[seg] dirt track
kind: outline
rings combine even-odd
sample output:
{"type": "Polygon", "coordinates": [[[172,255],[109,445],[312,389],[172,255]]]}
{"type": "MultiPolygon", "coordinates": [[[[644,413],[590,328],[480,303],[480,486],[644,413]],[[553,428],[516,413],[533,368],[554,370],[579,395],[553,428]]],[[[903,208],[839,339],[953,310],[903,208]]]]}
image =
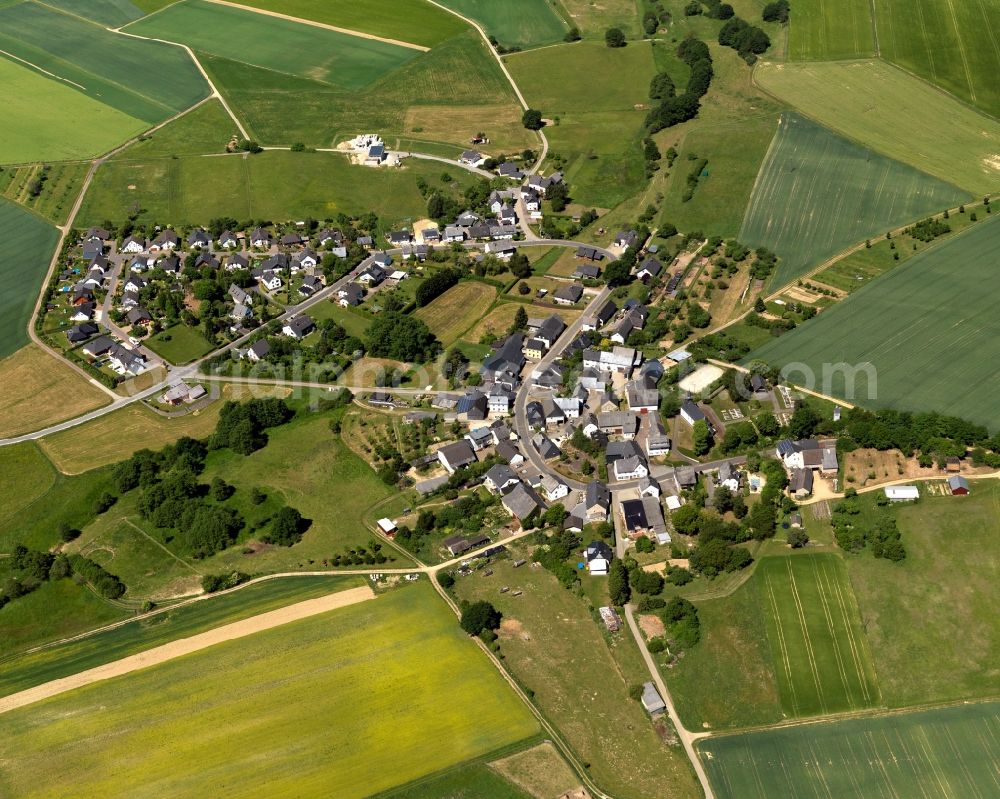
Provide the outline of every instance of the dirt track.
{"type": "Polygon", "coordinates": [[[369,586],[364,586],[305,601],[216,628],[212,630],[165,644],[134,655],[63,678],[51,681],[0,699],[0,714],[4,713],[77,688],[166,662],[220,643],[244,637],[325,612],[374,598],[375,594],[369,586]]]}

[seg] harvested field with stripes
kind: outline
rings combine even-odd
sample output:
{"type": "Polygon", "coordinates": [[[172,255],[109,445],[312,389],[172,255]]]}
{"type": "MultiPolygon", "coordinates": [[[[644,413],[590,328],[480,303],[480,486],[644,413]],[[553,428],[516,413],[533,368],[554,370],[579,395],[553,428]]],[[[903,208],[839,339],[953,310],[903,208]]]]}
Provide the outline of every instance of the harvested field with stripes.
{"type": "Polygon", "coordinates": [[[488,284],[475,281],[464,281],[449,289],[426,306],[416,311],[415,316],[425,322],[431,330],[446,346],[450,345],[482,317],[495,299],[496,289],[488,284]]]}
{"type": "Polygon", "coordinates": [[[783,708],[788,716],[804,716],[862,709],[881,705],[881,698],[871,657],[860,623],[860,615],[843,560],[835,554],[816,554],[799,557],[764,558],[758,568],[767,627],[783,708]]]}

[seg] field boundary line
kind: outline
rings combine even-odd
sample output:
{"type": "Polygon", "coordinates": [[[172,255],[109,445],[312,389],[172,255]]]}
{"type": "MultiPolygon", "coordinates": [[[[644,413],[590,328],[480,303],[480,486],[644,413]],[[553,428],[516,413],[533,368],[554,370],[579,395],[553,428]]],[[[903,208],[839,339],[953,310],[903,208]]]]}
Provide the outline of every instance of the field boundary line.
{"type": "Polygon", "coordinates": [[[121,659],[0,698],[0,714],[88,685],[121,676],[209,648],[218,644],[246,637],[329,611],[375,598],[376,594],[369,586],[365,585],[301,602],[218,627],[208,631],[167,643],[121,659]]]}
{"type": "Polygon", "coordinates": [[[89,92],[86,87],[67,78],[60,76],[18,56],[4,50],[0,50],[0,54],[24,64],[30,68],[35,70],[54,79],[61,81],[78,88],[85,92],[89,92]]]}
{"type": "Polygon", "coordinates": [[[164,545],[153,538],[127,517],[121,517],[123,521],[151,542],[169,555],[175,560],[182,564],[196,574],[203,577],[203,573],[199,572],[193,565],[185,561],[171,551],[164,545]]]}
{"type": "Polygon", "coordinates": [[[431,48],[425,46],[355,30],[293,16],[282,13],[245,5],[227,0],[205,0],[211,4],[238,9],[248,12],[276,18],[357,37],[424,52],[429,52],[431,48]]]}

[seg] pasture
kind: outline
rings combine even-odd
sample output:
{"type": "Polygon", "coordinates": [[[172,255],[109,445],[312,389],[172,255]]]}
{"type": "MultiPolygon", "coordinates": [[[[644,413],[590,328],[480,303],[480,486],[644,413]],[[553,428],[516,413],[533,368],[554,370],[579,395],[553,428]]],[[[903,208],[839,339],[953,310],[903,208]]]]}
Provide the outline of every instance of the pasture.
{"type": "Polygon", "coordinates": [[[1000,550],[997,546],[997,534],[1000,529],[1000,487],[995,480],[974,480],[969,497],[934,496],[925,491],[918,503],[893,509],[907,550],[907,560],[897,566],[865,556],[848,559],[848,570],[858,602],[886,703],[891,707],[995,697],[997,681],[995,664],[1000,660],[1000,624],[994,611],[1000,598],[1000,550]]]}
{"type": "Polygon", "coordinates": [[[0,199],[0,281],[6,287],[0,296],[0,359],[9,356],[29,341],[27,330],[38,295],[59,237],[58,231],[39,217],[5,200],[0,199]]]}
{"type": "Polygon", "coordinates": [[[794,14],[790,15],[788,35],[788,58],[792,61],[829,61],[876,56],[875,31],[870,0],[849,0],[828,4],[820,0],[801,0],[796,5],[794,14]]]}
{"type": "MultiPolygon", "coordinates": [[[[549,720],[558,728],[580,759],[590,764],[589,774],[608,794],[625,799],[645,797],[689,797],[698,794],[697,784],[682,748],[669,746],[660,736],[640,705],[628,697],[629,686],[649,680],[649,674],[628,632],[606,637],[581,598],[561,587],[553,575],[541,569],[514,569],[510,560],[493,563],[494,577],[485,577],[480,571],[459,579],[454,590],[460,599],[491,601],[505,616],[499,635],[506,666],[519,681],[534,692],[534,701],[549,720]],[[510,593],[498,594],[497,586],[510,586],[510,593]]],[[[590,595],[607,600],[604,580],[583,577],[590,595]]]]}
{"type": "Polygon", "coordinates": [[[4,136],[0,144],[0,163],[8,164],[95,156],[111,149],[148,126],[145,122],[88,97],[65,83],[46,77],[19,63],[0,57],[0,81],[5,86],[4,136]],[[64,125],[72,119],[73,136],[66,136],[64,125]]]}
{"type": "Polygon", "coordinates": [[[880,55],[980,108],[995,117],[1000,116],[1000,89],[995,78],[1000,70],[1000,50],[997,43],[1000,36],[1000,1],[984,0],[974,3],[940,3],[933,0],[874,0],[873,5],[880,55]]]}
{"type": "Polygon", "coordinates": [[[640,35],[640,20],[637,3],[633,0],[602,0],[598,2],[591,0],[561,0],[561,4],[574,25],[578,27],[585,38],[603,39],[604,33],[609,27],[620,27],[630,37],[640,35]]]}
{"type": "MultiPolygon", "coordinates": [[[[255,138],[266,143],[292,143],[299,141],[311,146],[330,147],[357,134],[358,130],[377,130],[392,144],[393,137],[405,134],[408,109],[421,106],[467,106],[516,107],[519,121],[520,111],[511,88],[479,35],[469,30],[442,43],[360,92],[353,92],[328,84],[252,67],[239,62],[206,55],[199,59],[255,138]]],[[[460,130],[444,133],[443,142],[464,148],[468,143],[463,125],[460,130]]],[[[494,137],[488,124],[486,133],[494,137]]]]}
{"type": "Polygon", "coordinates": [[[449,346],[482,317],[492,304],[496,296],[495,287],[476,281],[462,281],[414,313],[415,317],[425,322],[431,330],[445,346],[449,346]]]}
{"type": "MultiPolygon", "coordinates": [[[[187,53],[177,46],[118,34],[35,2],[27,2],[0,10],[0,48],[77,86],[79,90],[122,113],[148,123],[144,127],[160,122],[193,105],[209,93],[208,85],[187,53]]],[[[73,118],[63,111],[63,119],[73,118]]]]}
{"type": "Polygon", "coordinates": [[[73,792],[108,795],[146,790],[180,796],[200,792],[208,774],[240,793],[264,791],[270,795],[331,793],[346,797],[360,797],[404,783],[535,735],[539,729],[533,717],[457,624],[457,620],[424,580],[422,584],[398,589],[376,599],[289,624],[5,714],[0,720],[7,744],[19,752],[15,769],[5,771],[5,783],[14,792],[61,793],[72,783],[73,792]],[[51,770],[51,752],[58,751],[66,769],[51,770]],[[372,762],[391,759],[392,769],[372,769],[372,762]],[[58,726],[44,722],[55,714],[66,720],[58,726]],[[169,747],[156,745],[167,738],[173,742],[169,747]]]}
{"type": "Polygon", "coordinates": [[[66,365],[33,345],[27,345],[0,360],[0,437],[10,437],[40,429],[77,416],[100,407],[110,402],[107,394],[66,365]]]}
{"type": "Polygon", "coordinates": [[[976,194],[994,192],[1000,187],[1000,123],[973,110],[929,85],[882,61],[794,64],[760,63],[754,72],[755,79],[762,88],[816,121],[867,147],[976,194]]]}
{"type": "Polygon", "coordinates": [[[253,66],[331,84],[350,90],[363,88],[419,55],[417,50],[238,8],[200,0],[184,0],[129,26],[128,32],[182,43],[197,51],[245,62],[253,66]]]}
{"type": "Polygon", "coordinates": [[[789,716],[803,716],[861,709],[880,705],[880,697],[874,669],[862,629],[860,616],[843,561],[838,554],[817,554],[807,557],[772,557],[763,559],[757,568],[768,633],[782,705],[789,716]]]}
{"type": "Polygon", "coordinates": [[[214,98],[191,110],[154,132],[145,136],[114,156],[112,160],[142,160],[177,156],[219,154],[224,153],[231,136],[238,133],[233,121],[225,111],[220,101],[214,98]]]}
{"type": "Polygon", "coordinates": [[[770,279],[771,286],[783,286],[857,241],[876,236],[898,226],[973,199],[958,188],[859,146],[792,112],[783,115],[754,187],[739,235],[741,241],[754,247],[766,246],[782,259],[770,279]]]}
{"type": "Polygon", "coordinates": [[[1000,217],[995,215],[911,258],[908,264],[885,275],[791,332],[762,345],[749,356],[780,367],[795,362],[812,371],[810,379],[798,365],[787,375],[790,382],[806,384],[822,392],[867,406],[948,413],[996,429],[995,398],[1000,387],[1000,377],[993,368],[1000,329],[990,291],[982,290],[992,279],[1000,254],[1000,217]]]}
{"type": "Polygon", "coordinates": [[[428,47],[432,47],[449,38],[465,31],[468,27],[462,20],[442,9],[437,8],[424,0],[367,0],[363,5],[349,0],[245,0],[240,4],[299,18],[428,47]]]}
{"type": "MultiPolygon", "coordinates": [[[[154,615],[136,619],[115,628],[92,633],[70,641],[59,641],[60,635],[50,635],[54,642],[30,652],[12,648],[2,661],[4,667],[0,681],[0,695],[4,696],[118,660],[161,645],[292,604],[364,584],[364,577],[340,576],[303,576],[269,580],[244,587],[234,592],[206,596],[196,601],[165,609],[154,615]]],[[[50,585],[64,588],[73,581],[59,581],[50,585]]]]}
{"type": "Polygon", "coordinates": [[[443,5],[477,22],[504,47],[529,48],[561,41],[568,27],[555,9],[551,0],[477,0],[441,0],[443,5]]]}
{"type": "Polygon", "coordinates": [[[840,721],[711,738],[696,744],[718,799],[766,799],[777,796],[831,796],[840,799],[864,799],[875,796],[988,796],[996,793],[996,740],[1000,727],[1000,703],[989,703],[840,721]]]}
{"type": "Polygon", "coordinates": [[[331,218],[342,212],[355,216],[374,211],[387,225],[412,222],[426,215],[426,201],[417,189],[416,179],[421,177],[445,194],[461,191],[474,180],[464,169],[449,170],[454,180],[446,186],[439,180],[443,170],[441,163],[411,159],[398,169],[375,169],[351,164],[347,157],[338,153],[298,153],[286,151],[270,151],[251,156],[152,158],[134,161],[122,159],[106,162],[98,170],[78,215],[78,226],[98,224],[105,219],[122,219],[137,202],[142,211],[139,220],[195,225],[217,216],[276,219],[331,218]]]}

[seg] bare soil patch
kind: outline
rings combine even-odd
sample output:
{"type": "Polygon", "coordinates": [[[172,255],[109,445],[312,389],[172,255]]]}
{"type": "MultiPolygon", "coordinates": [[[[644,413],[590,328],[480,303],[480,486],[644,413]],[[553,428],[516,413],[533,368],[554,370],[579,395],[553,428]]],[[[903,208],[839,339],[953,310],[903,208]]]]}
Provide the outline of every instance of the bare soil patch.
{"type": "Polygon", "coordinates": [[[661,619],[654,615],[647,614],[638,616],[638,623],[647,638],[653,638],[661,636],[665,634],[665,628],[661,619]]]}

